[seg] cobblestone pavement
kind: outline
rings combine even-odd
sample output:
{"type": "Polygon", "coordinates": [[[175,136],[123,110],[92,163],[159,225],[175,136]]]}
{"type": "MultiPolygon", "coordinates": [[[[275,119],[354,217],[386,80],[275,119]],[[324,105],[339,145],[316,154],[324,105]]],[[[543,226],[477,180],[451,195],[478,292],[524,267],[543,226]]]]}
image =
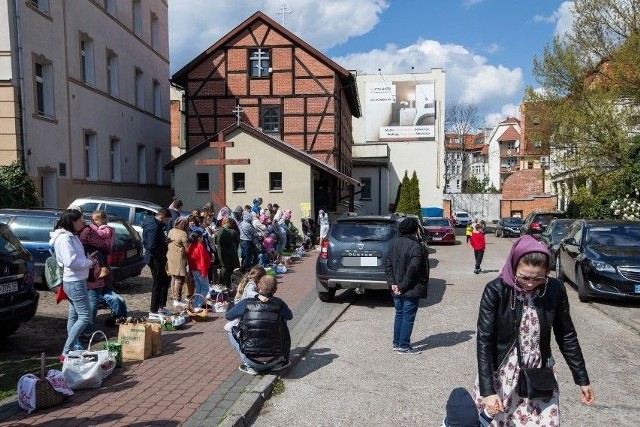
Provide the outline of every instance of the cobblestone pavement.
{"type": "MultiPolygon", "coordinates": [[[[182,330],[162,333],[162,355],[140,362],[125,361],[124,369],[117,369],[99,389],[78,391],[60,406],[28,415],[20,409],[14,399],[0,403],[0,425],[21,426],[113,426],[120,425],[135,426],[216,425],[225,419],[229,422],[232,406],[246,392],[252,390],[259,382],[272,383],[275,376],[254,377],[238,372],[239,358],[230,345],[223,327],[225,320],[217,312],[209,322],[191,322],[182,330]]],[[[289,272],[279,276],[278,295],[288,303],[294,312],[294,318],[290,323],[294,348],[292,358],[304,350],[295,346],[310,329],[328,327],[326,316],[315,313],[302,319],[303,329],[295,327],[317,299],[313,282],[316,252],[310,252],[292,266],[289,272]]],[[[151,281],[147,268],[141,277],[129,280],[119,287],[133,315],[147,314],[151,281]]],[[[44,293],[42,306],[37,315],[49,319],[60,331],[60,343],[64,340],[64,320],[66,316],[66,304],[56,305],[47,301],[50,296],[44,293]]],[[[109,339],[117,337],[117,330],[108,330],[109,339]]],[[[246,412],[235,414],[236,419],[244,419],[246,412]]],[[[105,310],[100,313],[101,320],[109,316],[105,310]]],[[[342,310],[338,304],[333,311],[342,310]]]]}

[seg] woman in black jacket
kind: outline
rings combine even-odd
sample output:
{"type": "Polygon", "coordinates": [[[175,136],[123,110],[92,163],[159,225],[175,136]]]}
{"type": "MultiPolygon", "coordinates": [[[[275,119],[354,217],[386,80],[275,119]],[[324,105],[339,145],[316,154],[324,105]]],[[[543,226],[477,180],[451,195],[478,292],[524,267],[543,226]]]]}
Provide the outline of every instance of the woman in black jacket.
{"type": "Polygon", "coordinates": [[[516,425],[559,426],[559,389],[555,389],[550,399],[529,399],[521,397],[517,392],[520,369],[517,348],[519,342],[522,365],[527,368],[537,368],[553,365],[550,346],[551,330],[553,329],[557,344],[572,373],[574,381],[581,389],[581,402],[590,405],[594,400],[594,392],[590,384],[584,360],[569,310],[569,303],[564,284],[559,280],[547,277],[549,270],[549,251],[531,236],[525,235],[515,241],[498,278],[487,284],[481,299],[477,329],[478,381],[475,388],[476,401],[480,409],[484,407],[494,418],[496,425],[516,425]]]}

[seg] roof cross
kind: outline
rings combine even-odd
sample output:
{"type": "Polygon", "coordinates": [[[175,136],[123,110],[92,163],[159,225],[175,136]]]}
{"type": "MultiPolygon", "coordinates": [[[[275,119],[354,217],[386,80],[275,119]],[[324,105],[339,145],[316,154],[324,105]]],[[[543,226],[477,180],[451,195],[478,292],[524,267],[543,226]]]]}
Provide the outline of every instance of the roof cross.
{"type": "Polygon", "coordinates": [[[287,15],[289,15],[293,13],[292,11],[288,10],[287,6],[284,2],[281,7],[279,12],[276,13],[279,15],[281,15],[282,19],[282,26],[285,27],[286,27],[286,21],[287,15]]]}
{"type": "Polygon", "coordinates": [[[243,111],[243,109],[239,104],[231,111],[234,113],[235,113],[237,120],[237,124],[240,124],[240,118],[243,111]]]}

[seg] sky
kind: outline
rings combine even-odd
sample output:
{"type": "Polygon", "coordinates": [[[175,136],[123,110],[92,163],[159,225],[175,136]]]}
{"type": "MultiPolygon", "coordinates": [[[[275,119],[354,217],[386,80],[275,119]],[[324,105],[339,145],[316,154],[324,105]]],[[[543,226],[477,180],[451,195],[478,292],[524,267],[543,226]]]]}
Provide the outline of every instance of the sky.
{"type": "Polygon", "coordinates": [[[518,108],[527,86],[540,87],[532,74],[533,56],[541,57],[545,46],[550,43],[555,35],[562,36],[572,29],[571,1],[548,0],[267,0],[169,0],[169,35],[171,70],[173,74],[258,10],[283,23],[282,7],[286,4],[286,28],[347,69],[367,74],[418,73],[441,67],[446,73],[445,92],[446,104],[461,102],[476,104],[484,125],[490,127],[509,117],[520,117],[518,108]]]}

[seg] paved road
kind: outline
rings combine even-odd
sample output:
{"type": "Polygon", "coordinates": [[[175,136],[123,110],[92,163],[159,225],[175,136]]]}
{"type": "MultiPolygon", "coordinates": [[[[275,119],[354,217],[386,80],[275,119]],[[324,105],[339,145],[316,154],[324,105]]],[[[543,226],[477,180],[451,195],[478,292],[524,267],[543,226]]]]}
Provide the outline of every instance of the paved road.
{"type": "MultiPolygon", "coordinates": [[[[392,305],[386,293],[369,293],[359,296],[349,292],[338,295],[338,302],[352,304],[331,328],[311,348],[307,354],[284,379],[285,392],[272,397],[265,405],[254,426],[294,425],[299,426],[347,426],[358,425],[377,426],[396,425],[411,426],[440,425],[447,396],[454,387],[461,386],[472,389],[476,374],[475,349],[475,327],[478,303],[484,283],[498,274],[510,245],[511,239],[500,239],[487,235],[487,253],[483,264],[484,274],[473,275],[472,249],[465,243],[449,247],[438,247],[432,257],[438,265],[431,272],[430,296],[418,314],[413,336],[414,346],[422,350],[422,354],[415,356],[398,355],[391,350],[392,305]]],[[[598,402],[590,408],[579,403],[579,390],[572,382],[570,373],[553,342],[559,366],[558,372],[561,391],[561,414],[563,426],[636,426],[640,424],[640,405],[636,397],[640,391],[639,359],[640,337],[637,330],[610,316],[594,305],[580,303],[574,290],[570,287],[569,294],[573,316],[598,402]]],[[[614,316],[622,313],[631,319],[638,315],[637,307],[615,307],[610,311],[614,316]]]]}

